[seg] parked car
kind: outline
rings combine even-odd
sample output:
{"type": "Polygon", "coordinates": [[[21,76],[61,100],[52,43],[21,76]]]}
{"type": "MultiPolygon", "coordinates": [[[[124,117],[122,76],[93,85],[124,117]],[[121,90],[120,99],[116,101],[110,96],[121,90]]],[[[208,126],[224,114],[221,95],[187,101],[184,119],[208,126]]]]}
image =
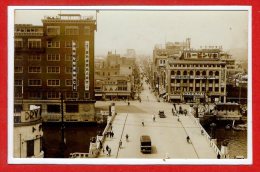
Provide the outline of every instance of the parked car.
{"type": "Polygon", "coordinates": [[[163,110],[160,110],[158,115],[159,115],[160,118],[166,118],[166,116],[163,110]]]}

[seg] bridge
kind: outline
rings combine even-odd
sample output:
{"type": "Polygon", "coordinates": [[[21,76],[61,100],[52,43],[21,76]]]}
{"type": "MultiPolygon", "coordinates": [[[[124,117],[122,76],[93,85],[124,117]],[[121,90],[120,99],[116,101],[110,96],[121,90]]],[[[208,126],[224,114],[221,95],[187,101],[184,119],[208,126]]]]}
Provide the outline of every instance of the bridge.
{"type": "MultiPolygon", "coordinates": [[[[143,83],[144,89],[140,95],[142,101],[131,101],[129,106],[128,102],[120,101],[115,101],[115,113],[108,120],[108,124],[103,133],[102,136],[97,136],[97,140],[95,143],[91,143],[89,153],[92,157],[101,158],[139,158],[162,159],[217,159],[218,153],[222,159],[223,155],[215,144],[216,141],[210,137],[200,124],[198,120],[193,116],[191,107],[187,104],[182,104],[176,105],[177,110],[181,105],[182,109],[186,109],[188,113],[186,115],[174,114],[172,112],[173,105],[171,103],[160,101],[160,103],[151,91],[146,83],[143,83]],[[143,154],[140,150],[140,135],[148,135],[151,137],[152,145],[152,150],[151,154],[143,154]],[[164,110],[166,118],[160,118],[158,115],[159,110],[164,110]],[[114,137],[106,136],[107,131],[113,131],[114,137]],[[106,145],[111,149],[111,154],[107,156],[106,145]],[[190,143],[188,143],[186,139],[188,135],[190,139],[190,143]],[[122,146],[120,149],[119,145],[120,139],[122,142],[122,146]],[[128,141],[126,139],[126,134],[130,135],[128,141]],[[155,114],[155,122],[153,119],[155,114]],[[144,127],[142,124],[144,121],[144,127]]],[[[107,106],[111,104],[111,100],[106,102],[97,102],[95,107],[107,106]]]]}

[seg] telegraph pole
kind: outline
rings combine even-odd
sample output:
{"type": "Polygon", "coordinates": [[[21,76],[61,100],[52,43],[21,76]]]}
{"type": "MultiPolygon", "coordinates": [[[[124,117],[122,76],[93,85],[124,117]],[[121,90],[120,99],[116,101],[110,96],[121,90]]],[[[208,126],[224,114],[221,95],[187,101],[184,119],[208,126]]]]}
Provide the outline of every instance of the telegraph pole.
{"type": "Polygon", "coordinates": [[[61,91],[60,95],[61,103],[61,158],[64,158],[65,147],[64,136],[64,127],[65,129],[64,122],[64,118],[63,103],[63,95],[61,91]]]}

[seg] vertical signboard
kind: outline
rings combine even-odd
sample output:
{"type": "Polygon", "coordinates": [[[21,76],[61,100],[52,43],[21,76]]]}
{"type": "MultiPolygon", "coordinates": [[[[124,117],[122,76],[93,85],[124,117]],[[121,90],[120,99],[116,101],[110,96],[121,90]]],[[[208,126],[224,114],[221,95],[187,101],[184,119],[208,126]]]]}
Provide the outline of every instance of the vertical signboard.
{"type": "Polygon", "coordinates": [[[77,66],[76,51],[76,44],[73,40],[72,43],[72,91],[77,91],[77,66]]]}
{"type": "Polygon", "coordinates": [[[89,91],[89,41],[85,41],[85,91],[89,91]]]}

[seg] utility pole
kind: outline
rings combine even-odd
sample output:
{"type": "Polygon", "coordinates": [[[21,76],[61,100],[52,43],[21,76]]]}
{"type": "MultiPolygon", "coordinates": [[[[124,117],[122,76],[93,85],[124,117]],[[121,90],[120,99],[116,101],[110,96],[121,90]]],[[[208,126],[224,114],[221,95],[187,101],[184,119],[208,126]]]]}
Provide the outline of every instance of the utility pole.
{"type": "Polygon", "coordinates": [[[65,145],[64,138],[64,127],[65,129],[64,122],[64,118],[63,103],[63,94],[61,91],[60,95],[61,103],[61,146],[60,144],[61,148],[61,158],[64,158],[65,145]]]}

